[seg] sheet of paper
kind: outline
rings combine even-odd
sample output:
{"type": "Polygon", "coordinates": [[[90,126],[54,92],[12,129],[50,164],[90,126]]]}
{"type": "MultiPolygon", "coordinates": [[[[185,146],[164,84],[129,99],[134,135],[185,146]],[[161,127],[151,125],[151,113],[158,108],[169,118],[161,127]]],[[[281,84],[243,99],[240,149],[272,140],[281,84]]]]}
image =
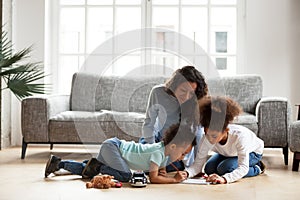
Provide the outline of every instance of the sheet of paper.
{"type": "Polygon", "coordinates": [[[187,184],[195,184],[206,185],[210,184],[210,182],[206,182],[206,179],[202,178],[189,178],[191,179],[187,179],[180,183],[187,184]]]}

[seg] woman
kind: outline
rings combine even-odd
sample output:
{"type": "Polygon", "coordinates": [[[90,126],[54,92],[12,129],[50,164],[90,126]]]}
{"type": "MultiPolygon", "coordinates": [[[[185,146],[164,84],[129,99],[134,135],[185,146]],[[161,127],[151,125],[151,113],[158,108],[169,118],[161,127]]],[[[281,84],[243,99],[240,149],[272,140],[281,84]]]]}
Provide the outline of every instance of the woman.
{"type": "MultiPolygon", "coordinates": [[[[170,79],[164,84],[158,85],[153,87],[150,94],[146,111],[146,117],[143,126],[143,136],[140,140],[141,143],[153,143],[160,142],[163,137],[163,133],[173,124],[180,123],[178,122],[190,123],[199,129],[198,134],[198,139],[200,138],[202,130],[196,126],[198,124],[197,120],[198,116],[197,108],[197,100],[207,95],[208,88],[203,75],[194,66],[185,66],[175,71],[170,79]]],[[[192,150],[191,153],[186,158],[184,162],[185,166],[189,166],[193,160],[195,155],[192,150]]],[[[183,163],[178,163],[177,167],[180,169],[184,168],[183,163]]],[[[174,169],[170,168],[166,171],[173,171],[174,169]]]]}

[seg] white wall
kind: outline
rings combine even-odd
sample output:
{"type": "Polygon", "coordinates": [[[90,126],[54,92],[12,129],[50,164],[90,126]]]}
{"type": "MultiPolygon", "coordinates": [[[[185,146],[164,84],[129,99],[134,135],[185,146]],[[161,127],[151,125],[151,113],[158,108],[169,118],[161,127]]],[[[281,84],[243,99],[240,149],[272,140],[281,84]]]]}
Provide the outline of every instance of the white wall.
{"type": "MultiPolygon", "coordinates": [[[[45,0],[13,0],[13,25],[12,30],[14,49],[19,50],[29,47],[29,46],[33,45],[33,50],[31,54],[31,61],[35,62],[44,60],[44,24],[45,0]]],[[[22,140],[21,132],[20,107],[20,102],[12,95],[11,102],[12,100],[11,113],[11,130],[12,134],[11,141],[12,146],[20,145],[22,140]]]]}
{"type": "MultiPolygon", "coordinates": [[[[4,90],[2,91],[1,114],[1,129],[2,127],[1,134],[1,147],[4,148],[9,147],[11,144],[11,104],[10,97],[11,99],[11,94],[9,90],[4,90]]],[[[8,34],[8,38],[11,39],[12,19],[12,14],[11,16],[12,11],[11,0],[3,0],[3,11],[2,20],[4,27],[3,25],[3,30],[7,32],[8,34]]],[[[6,87],[6,86],[3,80],[1,80],[2,82],[2,88],[6,87]]]]}
{"type": "Polygon", "coordinates": [[[247,0],[246,13],[247,17],[246,24],[246,65],[240,73],[256,73],[263,76],[264,88],[264,95],[271,95],[290,96],[290,91],[287,89],[290,83],[290,66],[288,60],[288,55],[287,51],[289,51],[287,44],[287,19],[286,0],[247,0]]]}
{"type": "Polygon", "coordinates": [[[245,66],[240,68],[238,72],[241,73],[251,73],[260,74],[263,79],[264,89],[263,94],[266,96],[281,96],[286,97],[291,101],[293,110],[293,121],[295,118],[295,107],[294,105],[297,100],[300,103],[299,93],[297,94],[299,90],[299,86],[297,86],[297,75],[300,75],[298,63],[300,63],[299,52],[299,39],[300,9],[299,5],[300,1],[296,0],[246,0],[246,26],[245,49],[245,66]],[[296,28],[298,31],[298,38],[295,32],[296,28]],[[293,17],[293,23],[291,23],[291,14],[293,17]]]}
{"type": "MultiPolygon", "coordinates": [[[[288,54],[289,52],[290,58],[291,76],[290,85],[289,85],[291,93],[291,100],[295,115],[296,116],[298,111],[294,105],[296,104],[300,104],[300,1],[298,0],[290,0],[290,2],[288,6],[289,8],[289,23],[288,23],[290,28],[289,39],[290,48],[288,54]]],[[[296,118],[297,117],[292,118],[295,120],[296,118]]]]}
{"type": "MultiPolygon", "coordinates": [[[[246,34],[244,43],[245,47],[245,55],[243,60],[244,66],[238,66],[238,73],[252,73],[259,74],[263,77],[264,87],[264,95],[280,96],[284,96],[290,99],[295,116],[295,107],[293,106],[296,102],[300,103],[300,84],[298,83],[300,72],[300,42],[299,38],[300,16],[300,0],[247,0],[245,8],[246,17],[245,20],[246,34]]],[[[43,61],[44,57],[44,0],[14,0],[13,11],[13,38],[16,49],[21,49],[34,43],[34,52],[32,52],[32,58],[38,61],[43,61]]],[[[12,97],[13,104],[11,109],[12,115],[12,145],[21,145],[20,113],[19,103],[12,97]]]]}

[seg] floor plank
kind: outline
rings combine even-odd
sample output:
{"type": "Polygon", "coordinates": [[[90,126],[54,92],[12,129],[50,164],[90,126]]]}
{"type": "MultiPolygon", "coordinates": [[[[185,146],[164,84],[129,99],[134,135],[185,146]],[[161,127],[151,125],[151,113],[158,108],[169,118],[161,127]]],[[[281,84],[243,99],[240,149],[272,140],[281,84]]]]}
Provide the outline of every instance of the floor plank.
{"type": "Polygon", "coordinates": [[[85,189],[85,184],[86,180],[81,179],[81,176],[72,175],[62,176],[52,176],[48,178],[44,179],[44,170],[46,162],[51,153],[66,159],[72,159],[80,161],[91,157],[97,155],[98,146],[70,146],[56,145],[51,151],[48,146],[38,145],[30,145],[27,150],[27,154],[24,160],[20,159],[21,151],[20,147],[4,149],[0,151],[0,200],[28,199],[38,200],[43,199],[48,200],[87,199],[105,199],[141,199],[145,200],[176,199],[246,199],[297,199],[300,195],[299,184],[300,186],[300,172],[292,172],[292,163],[293,153],[289,154],[289,165],[285,167],[281,149],[265,149],[263,160],[267,167],[266,172],[256,177],[249,178],[245,178],[235,183],[223,185],[201,185],[167,184],[163,185],[155,184],[149,184],[144,188],[133,188],[128,184],[124,184],[122,188],[112,188],[108,190],[90,189],[85,189]]]}

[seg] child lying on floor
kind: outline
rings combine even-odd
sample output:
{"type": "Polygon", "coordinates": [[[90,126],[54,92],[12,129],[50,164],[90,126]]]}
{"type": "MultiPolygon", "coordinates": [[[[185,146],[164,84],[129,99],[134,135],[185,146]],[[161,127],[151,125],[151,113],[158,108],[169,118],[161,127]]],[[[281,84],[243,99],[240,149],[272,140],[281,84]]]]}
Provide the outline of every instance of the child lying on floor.
{"type": "Polygon", "coordinates": [[[172,177],[166,176],[165,165],[166,167],[168,161],[172,162],[183,159],[185,155],[191,151],[192,147],[196,144],[195,133],[190,126],[177,124],[171,126],[165,133],[162,141],[158,143],[148,144],[142,144],[131,141],[127,141],[114,138],[107,139],[101,146],[97,159],[93,158],[86,164],[79,162],[66,160],[62,161],[59,157],[53,156],[48,160],[45,171],[45,177],[61,168],[69,171],[73,174],[82,175],[82,176],[91,178],[99,173],[111,175],[116,179],[123,182],[128,182],[132,175],[131,170],[140,170],[149,172],[149,178],[151,183],[179,183],[187,178],[187,173],[184,171],[179,171],[172,177]]]}

